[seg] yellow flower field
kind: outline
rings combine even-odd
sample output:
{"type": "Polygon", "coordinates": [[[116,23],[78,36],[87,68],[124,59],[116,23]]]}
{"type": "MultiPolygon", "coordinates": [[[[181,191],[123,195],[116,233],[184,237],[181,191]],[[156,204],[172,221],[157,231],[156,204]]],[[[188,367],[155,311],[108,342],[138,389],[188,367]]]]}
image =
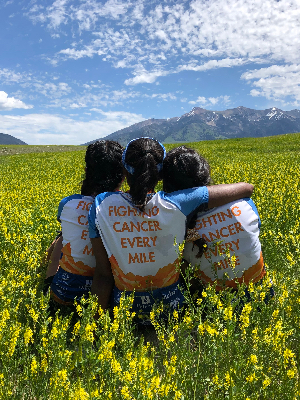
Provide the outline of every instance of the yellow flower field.
{"type": "Polygon", "coordinates": [[[249,286],[252,302],[244,304],[230,292],[218,294],[209,286],[194,303],[186,292],[188,308],[184,315],[174,312],[166,325],[158,318],[163,309],[159,306],[150,314],[157,334],[157,340],[149,340],[135,329],[130,311],[131,299],[123,299],[120,308],[113,309],[113,316],[100,311],[99,321],[95,322],[96,304],[92,297],[77,307],[73,317],[65,312],[51,317],[47,308],[49,299],[41,293],[46,268],[41,263],[43,253],[55,236],[59,225],[56,221],[57,205],[62,198],[79,191],[84,169],[84,150],[31,153],[13,152],[0,152],[0,249],[0,399],[40,400],[59,399],[136,399],[198,399],[277,399],[292,400],[300,398],[300,228],[299,193],[300,171],[300,133],[274,137],[190,143],[210,161],[214,183],[228,183],[236,181],[247,181],[255,185],[254,199],[262,219],[261,236],[265,261],[277,295],[266,304],[264,299],[269,290],[269,279],[261,286],[249,286]],[[203,318],[203,309],[208,317],[203,318]]]}

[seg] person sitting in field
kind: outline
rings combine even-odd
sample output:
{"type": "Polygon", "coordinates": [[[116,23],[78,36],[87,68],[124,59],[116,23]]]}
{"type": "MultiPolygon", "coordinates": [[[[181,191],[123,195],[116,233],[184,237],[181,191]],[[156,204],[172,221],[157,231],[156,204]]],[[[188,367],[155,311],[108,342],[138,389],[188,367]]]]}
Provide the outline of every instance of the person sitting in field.
{"type": "Polygon", "coordinates": [[[85,178],[82,183],[81,194],[74,194],[63,199],[60,203],[58,209],[58,220],[61,224],[62,236],[58,237],[49,256],[50,260],[46,276],[48,280],[52,280],[50,287],[50,294],[52,299],[56,302],[65,305],[72,305],[75,299],[80,300],[83,295],[88,295],[92,284],[96,263],[88,233],[88,213],[96,195],[102,192],[119,190],[124,177],[123,173],[122,158],[123,148],[119,143],[107,140],[108,141],[101,140],[89,145],[86,150],[85,161],[86,165],[85,172],[85,178]]]}
{"type": "Polygon", "coordinates": [[[112,305],[118,305],[122,292],[126,291],[127,295],[134,291],[134,300],[132,309],[146,319],[156,301],[161,301],[172,310],[181,308],[184,299],[180,289],[179,252],[178,245],[174,246],[175,238],[178,244],[184,241],[187,216],[200,209],[204,210],[219,206],[245,196],[252,196],[253,186],[247,183],[228,184],[188,189],[171,193],[159,192],[155,194],[155,186],[162,177],[162,171],[163,161],[166,153],[164,147],[156,140],[149,138],[140,138],[130,141],[123,153],[123,163],[128,184],[130,188],[129,193],[113,192],[102,193],[97,195],[89,213],[89,231],[93,249],[96,259],[96,267],[91,292],[97,295],[99,304],[105,309],[107,309],[112,291],[113,296],[112,305]],[[108,257],[105,262],[106,253],[108,257]]]}
{"type": "MultiPolygon", "coordinates": [[[[226,287],[237,289],[239,284],[244,283],[248,286],[250,282],[259,282],[266,274],[259,236],[261,223],[256,206],[249,197],[232,201],[212,209],[198,212],[190,223],[188,233],[186,240],[183,258],[196,269],[198,277],[203,284],[215,283],[217,292],[226,287]]],[[[195,150],[181,146],[170,151],[164,160],[163,177],[163,187],[166,192],[173,192],[177,190],[185,190],[197,186],[205,186],[211,183],[209,163],[195,150]]]]}

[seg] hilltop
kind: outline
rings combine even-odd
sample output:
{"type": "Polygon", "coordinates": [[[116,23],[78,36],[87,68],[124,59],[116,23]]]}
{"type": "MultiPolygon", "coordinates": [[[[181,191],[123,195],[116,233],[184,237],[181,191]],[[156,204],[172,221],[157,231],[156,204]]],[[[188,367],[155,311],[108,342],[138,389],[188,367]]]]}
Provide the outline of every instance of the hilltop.
{"type": "Polygon", "coordinates": [[[8,134],[0,133],[0,145],[27,145],[27,143],[8,134]]]}

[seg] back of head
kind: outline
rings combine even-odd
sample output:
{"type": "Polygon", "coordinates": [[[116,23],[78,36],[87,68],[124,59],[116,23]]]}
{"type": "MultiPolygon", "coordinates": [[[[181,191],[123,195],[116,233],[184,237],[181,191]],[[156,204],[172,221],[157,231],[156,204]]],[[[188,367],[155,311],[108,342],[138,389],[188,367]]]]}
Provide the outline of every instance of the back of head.
{"type": "Polygon", "coordinates": [[[82,183],[81,195],[96,195],[102,192],[113,191],[120,186],[124,176],[123,173],[122,157],[123,149],[121,145],[115,141],[105,140],[100,140],[90,144],[87,148],[85,157],[86,169],[86,176],[82,183]]]}
{"type": "Polygon", "coordinates": [[[210,168],[208,162],[195,150],[184,146],[180,146],[168,152],[163,163],[163,188],[165,192],[170,192],[196,187],[209,185],[211,183],[210,172],[210,168]]]}
{"type": "Polygon", "coordinates": [[[147,193],[153,191],[157,183],[161,178],[162,165],[165,154],[165,149],[157,140],[149,138],[140,138],[130,141],[126,148],[123,155],[123,162],[124,166],[128,172],[127,180],[130,187],[130,194],[135,205],[143,209],[147,202],[147,193]]]}

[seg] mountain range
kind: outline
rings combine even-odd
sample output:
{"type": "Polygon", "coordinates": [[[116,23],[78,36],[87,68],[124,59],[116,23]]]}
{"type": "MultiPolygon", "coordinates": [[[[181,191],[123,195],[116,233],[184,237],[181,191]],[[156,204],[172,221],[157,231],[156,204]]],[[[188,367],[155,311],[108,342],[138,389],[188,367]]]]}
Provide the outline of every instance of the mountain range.
{"type": "MultiPolygon", "coordinates": [[[[274,107],[266,110],[256,110],[241,106],[236,108],[230,109],[223,111],[212,111],[197,107],[193,108],[190,112],[185,114],[180,117],[175,117],[167,119],[149,119],[135,124],[121,130],[115,132],[101,139],[115,140],[125,146],[132,139],[145,136],[152,137],[164,143],[193,142],[205,140],[224,139],[248,137],[261,137],[300,132],[300,110],[284,111],[274,107]]],[[[97,140],[97,139],[84,144],[86,145],[97,140]]]]}
{"type": "Polygon", "coordinates": [[[26,145],[28,144],[19,139],[15,138],[15,137],[8,134],[0,133],[0,145],[26,145]]]}

